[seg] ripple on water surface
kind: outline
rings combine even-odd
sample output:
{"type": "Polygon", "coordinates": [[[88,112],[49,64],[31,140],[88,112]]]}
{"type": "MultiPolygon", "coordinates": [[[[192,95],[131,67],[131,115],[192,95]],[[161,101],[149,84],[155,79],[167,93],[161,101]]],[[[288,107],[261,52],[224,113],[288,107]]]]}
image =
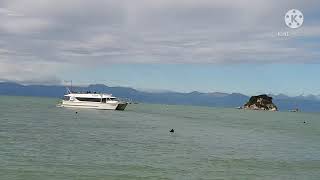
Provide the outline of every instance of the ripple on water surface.
{"type": "Polygon", "coordinates": [[[0,171],[0,179],[30,179],[34,180],[53,179],[269,179],[320,179],[320,128],[319,113],[283,113],[257,112],[217,108],[143,104],[129,105],[126,111],[103,111],[79,109],[79,110],[59,108],[54,106],[59,100],[46,98],[16,97],[8,97],[2,96],[0,100],[0,171]],[[169,132],[172,128],[176,129],[174,133],[169,132]]]}

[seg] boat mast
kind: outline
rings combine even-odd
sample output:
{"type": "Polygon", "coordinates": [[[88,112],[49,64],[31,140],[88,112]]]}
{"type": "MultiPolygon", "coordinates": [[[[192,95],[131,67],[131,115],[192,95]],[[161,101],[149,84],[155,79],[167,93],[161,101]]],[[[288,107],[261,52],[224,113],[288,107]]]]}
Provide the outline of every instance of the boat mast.
{"type": "Polygon", "coordinates": [[[72,94],[72,79],[70,82],[70,86],[71,92],[72,94]]]}

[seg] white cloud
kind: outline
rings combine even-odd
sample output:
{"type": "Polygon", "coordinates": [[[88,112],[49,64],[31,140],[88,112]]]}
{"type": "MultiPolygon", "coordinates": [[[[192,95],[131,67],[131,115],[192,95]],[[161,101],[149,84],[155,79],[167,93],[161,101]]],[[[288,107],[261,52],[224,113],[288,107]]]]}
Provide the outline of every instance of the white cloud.
{"type": "Polygon", "coordinates": [[[54,76],[54,72],[74,64],[86,66],[98,66],[108,63],[246,63],[319,63],[318,42],[304,41],[305,38],[319,38],[320,30],[318,9],[320,2],[315,0],[305,2],[298,0],[291,1],[261,0],[254,1],[244,0],[147,0],[108,0],[104,1],[98,0],[40,0],[0,0],[0,70],[1,76],[13,80],[22,81],[25,77],[15,71],[22,71],[29,75],[27,79],[32,79],[40,76],[49,78],[54,76]],[[298,8],[305,14],[305,24],[299,30],[291,30],[286,27],[283,21],[284,12],[292,8],[298,8]],[[277,31],[289,31],[291,36],[286,38],[277,36],[277,31]],[[39,64],[44,67],[45,71],[39,71],[39,64]],[[28,67],[31,71],[26,71],[21,65],[28,67]]]}
{"type": "Polygon", "coordinates": [[[0,81],[11,81],[29,84],[35,84],[39,83],[44,84],[60,84],[61,80],[56,76],[57,68],[54,64],[46,63],[35,62],[29,63],[13,63],[6,61],[1,61],[0,64],[0,81]]]}
{"type": "Polygon", "coordinates": [[[38,33],[44,30],[49,27],[50,23],[47,21],[43,19],[29,18],[25,18],[15,17],[15,19],[11,18],[9,20],[5,21],[6,20],[2,21],[2,22],[0,26],[3,31],[9,33],[25,34],[30,33],[38,33]]]}

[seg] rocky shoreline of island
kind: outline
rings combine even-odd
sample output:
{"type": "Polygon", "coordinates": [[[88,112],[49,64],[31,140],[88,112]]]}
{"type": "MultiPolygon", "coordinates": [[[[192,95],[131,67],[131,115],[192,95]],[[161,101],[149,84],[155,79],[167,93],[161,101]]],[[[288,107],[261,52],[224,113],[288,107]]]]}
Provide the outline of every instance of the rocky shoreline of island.
{"type": "Polygon", "coordinates": [[[262,95],[252,96],[250,97],[249,101],[244,104],[240,109],[253,110],[274,111],[278,111],[278,108],[272,101],[273,98],[265,94],[260,94],[262,95]]]}

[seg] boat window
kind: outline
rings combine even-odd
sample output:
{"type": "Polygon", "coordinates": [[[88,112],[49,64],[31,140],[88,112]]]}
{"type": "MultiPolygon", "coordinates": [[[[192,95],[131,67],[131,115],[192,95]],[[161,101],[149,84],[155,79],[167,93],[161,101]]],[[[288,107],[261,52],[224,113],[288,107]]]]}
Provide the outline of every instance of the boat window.
{"type": "Polygon", "coordinates": [[[101,98],[90,98],[76,97],[77,100],[82,101],[95,102],[101,102],[101,98]]]}
{"type": "Polygon", "coordinates": [[[102,101],[102,103],[106,103],[106,98],[103,98],[102,101]]]}
{"type": "Polygon", "coordinates": [[[70,99],[70,97],[68,96],[64,96],[64,100],[65,100],[69,101],[70,99]]]}
{"type": "Polygon", "coordinates": [[[115,98],[107,98],[107,101],[115,101],[117,99],[115,98]]]}

